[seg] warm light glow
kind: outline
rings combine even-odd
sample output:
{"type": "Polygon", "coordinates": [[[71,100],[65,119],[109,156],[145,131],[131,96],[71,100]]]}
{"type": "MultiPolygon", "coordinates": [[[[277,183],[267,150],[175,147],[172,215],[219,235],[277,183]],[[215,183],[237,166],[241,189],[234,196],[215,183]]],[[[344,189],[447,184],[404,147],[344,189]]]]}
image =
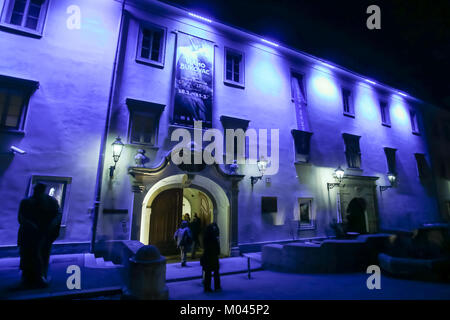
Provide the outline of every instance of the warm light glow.
{"type": "Polygon", "coordinates": [[[390,180],[391,185],[395,182],[396,178],[395,174],[389,172],[387,175],[388,177],[389,182],[390,180]]]}
{"type": "Polygon", "coordinates": [[[115,162],[117,162],[119,159],[123,149],[124,145],[122,142],[120,137],[117,137],[115,141],[112,143],[113,151],[113,157],[115,162]]]}
{"type": "Polygon", "coordinates": [[[198,19],[205,21],[209,23],[212,23],[212,20],[201,16],[196,14],[192,13],[189,12],[189,15],[198,19]]]}
{"type": "Polygon", "coordinates": [[[268,163],[268,161],[262,157],[261,158],[261,159],[257,161],[257,164],[258,168],[262,175],[264,175],[264,173],[266,170],[268,163]]]}
{"type": "Polygon", "coordinates": [[[262,38],[261,41],[262,41],[269,44],[274,46],[279,47],[279,45],[271,41],[269,41],[265,39],[262,38]]]}
{"type": "Polygon", "coordinates": [[[340,166],[335,170],[335,172],[336,176],[339,181],[341,181],[344,176],[345,172],[340,166]]]}

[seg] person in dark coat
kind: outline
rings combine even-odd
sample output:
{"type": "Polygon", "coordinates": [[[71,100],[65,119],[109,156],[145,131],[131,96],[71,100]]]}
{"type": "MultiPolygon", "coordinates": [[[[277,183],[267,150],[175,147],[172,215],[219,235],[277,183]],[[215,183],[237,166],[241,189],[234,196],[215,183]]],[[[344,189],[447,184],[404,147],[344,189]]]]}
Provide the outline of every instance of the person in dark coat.
{"type": "Polygon", "coordinates": [[[192,221],[189,226],[192,234],[192,249],[191,258],[195,260],[195,253],[199,246],[199,236],[201,228],[201,221],[196,213],[195,213],[192,221]]]}
{"type": "Polygon", "coordinates": [[[176,230],[175,234],[174,235],[174,240],[175,240],[177,244],[177,248],[179,248],[181,253],[181,265],[182,267],[186,266],[187,257],[187,253],[190,249],[190,247],[192,243],[192,237],[191,232],[188,226],[189,225],[187,221],[182,221],[180,228],[176,230]]]}
{"type": "Polygon", "coordinates": [[[21,201],[18,216],[18,220],[20,225],[18,233],[18,244],[20,252],[20,268],[22,271],[22,280],[24,286],[31,287],[44,287],[48,285],[47,276],[50,255],[52,243],[56,240],[59,235],[60,225],[62,216],[60,210],[59,205],[56,199],[50,196],[45,194],[46,185],[39,183],[34,186],[34,191],[32,196],[21,201]]]}
{"type": "Polygon", "coordinates": [[[204,274],[204,292],[211,292],[211,280],[212,272],[214,272],[214,287],[215,291],[221,290],[219,268],[219,263],[220,247],[219,238],[220,234],[219,229],[216,223],[212,223],[206,227],[203,240],[204,251],[203,255],[201,259],[201,264],[203,268],[204,274]]]}

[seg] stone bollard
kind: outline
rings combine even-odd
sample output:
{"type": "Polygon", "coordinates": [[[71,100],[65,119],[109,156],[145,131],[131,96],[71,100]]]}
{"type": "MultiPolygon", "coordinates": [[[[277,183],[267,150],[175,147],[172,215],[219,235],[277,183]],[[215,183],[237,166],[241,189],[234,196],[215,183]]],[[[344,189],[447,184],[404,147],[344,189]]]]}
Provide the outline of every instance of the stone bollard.
{"type": "Polygon", "coordinates": [[[166,277],[166,258],[160,255],[159,251],[155,246],[149,245],[145,245],[138,250],[134,256],[129,259],[129,281],[128,294],[132,297],[141,300],[168,300],[168,289],[165,283],[166,277]]]}

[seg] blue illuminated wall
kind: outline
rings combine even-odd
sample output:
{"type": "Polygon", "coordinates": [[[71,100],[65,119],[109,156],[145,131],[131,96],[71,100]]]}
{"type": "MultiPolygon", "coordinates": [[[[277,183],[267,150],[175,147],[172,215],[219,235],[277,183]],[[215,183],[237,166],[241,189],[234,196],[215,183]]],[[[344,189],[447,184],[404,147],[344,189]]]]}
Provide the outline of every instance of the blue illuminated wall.
{"type": "MultiPolygon", "coordinates": [[[[426,111],[412,99],[403,97],[391,91],[292,51],[263,42],[260,38],[217,23],[197,19],[186,12],[156,1],[129,1],[117,66],[117,81],[114,88],[110,130],[107,143],[102,194],[102,209],[119,209],[120,214],[100,214],[99,239],[130,239],[133,219],[143,208],[143,198],[156,182],[178,172],[172,167],[153,178],[154,183],[145,185],[141,193],[133,192],[128,168],[133,165],[137,149],[144,148],[150,160],[146,167],[156,167],[170,150],[170,143],[174,62],[177,32],[184,32],[215,42],[215,61],[213,127],[222,128],[220,117],[224,115],[249,120],[249,129],[280,129],[280,169],[267,184],[264,178],[251,189],[250,176],[260,175],[255,165],[241,166],[238,172],[246,176],[239,184],[237,234],[240,245],[334,235],[329,223],[336,218],[336,189],[327,191],[327,182],[333,182],[332,173],[340,165],[351,175],[378,177],[377,186],[389,184],[386,177],[387,169],[384,147],[397,148],[398,187],[384,192],[381,198],[378,187],[375,191],[379,230],[412,229],[425,222],[439,221],[436,197],[418,178],[414,153],[429,154],[426,134],[415,135],[410,131],[409,108],[417,109],[420,114],[426,111]],[[159,121],[158,144],[152,148],[128,144],[129,112],[126,102],[127,97],[166,106],[159,121]],[[310,160],[308,164],[295,163],[295,152],[291,129],[297,129],[295,107],[291,99],[290,75],[292,71],[303,73],[307,95],[307,107],[312,131],[310,160]],[[156,24],[167,29],[164,67],[156,67],[136,62],[136,52],[140,22],[156,24]],[[240,50],[245,56],[245,89],[224,85],[224,47],[240,50]],[[362,170],[348,169],[345,161],[343,132],[360,136],[362,170]],[[298,198],[313,198],[314,229],[297,231],[298,215],[298,198]],[[113,163],[110,145],[118,135],[127,143],[111,180],[108,169],[113,163]],[[343,116],[341,86],[352,90],[355,113],[355,118],[343,116]],[[261,211],[261,196],[277,197],[278,211],[263,218],[261,211]],[[388,101],[392,127],[382,126],[378,100],[388,101]]],[[[51,1],[43,37],[36,39],[0,31],[0,53],[0,74],[40,81],[40,87],[31,98],[24,136],[0,134],[3,149],[12,144],[27,150],[27,155],[14,157],[9,163],[3,162],[0,173],[0,194],[3,205],[0,209],[0,244],[14,244],[17,230],[16,215],[19,201],[25,194],[32,174],[66,176],[74,178],[68,201],[69,209],[66,231],[59,241],[76,242],[89,240],[91,220],[88,211],[92,204],[101,135],[104,125],[122,5],[115,1],[61,1],[51,1]],[[82,8],[83,18],[81,31],[65,29],[66,7],[76,3],[82,8]]],[[[220,185],[229,198],[232,192],[230,185],[220,175],[205,171],[202,175],[220,185]]]]}
{"type": "MultiPolygon", "coordinates": [[[[101,135],[104,126],[120,11],[120,3],[107,0],[92,1],[86,0],[59,0],[50,2],[42,37],[38,38],[13,33],[5,29],[0,30],[0,74],[13,77],[38,81],[40,86],[32,96],[29,105],[23,134],[0,132],[1,149],[0,180],[0,245],[12,245],[16,243],[18,226],[17,215],[20,200],[26,196],[32,175],[72,177],[72,183],[66,204],[67,210],[67,226],[62,229],[61,241],[67,242],[78,241],[89,241],[91,220],[88,210],[92,205],[101,135]],[[66,12],[67,8],[75,3],[82,8],[81,30],[69,30],[66,26],[66,21],[69,16],[66,12]],[[25,155],[8,155],[9,145],[14,145],[26,151],[25,155]]],[[[0,0],[0,8],[4,7],[4,0],[0,0]]]]}

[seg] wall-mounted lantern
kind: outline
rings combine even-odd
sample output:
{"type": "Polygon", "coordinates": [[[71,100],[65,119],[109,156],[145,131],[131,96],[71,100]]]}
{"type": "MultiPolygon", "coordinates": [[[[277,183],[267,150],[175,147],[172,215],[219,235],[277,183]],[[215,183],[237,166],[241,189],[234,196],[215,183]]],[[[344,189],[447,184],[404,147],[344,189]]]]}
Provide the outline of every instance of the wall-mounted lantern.
{"type": "Polygon", "coordinates": [[[387,190],[387,189],[392,188],[394,187],[396,180],[396,175],[394,173],[388,172],[387,175],[388,179],[390,183],[390,185],[388,186],[380,186],[380,193],[387,190]]]}
{"type": "Polygon", "coordinates": [[[110,178],[112,178],[114,174],[114,171],[116,167],[116,165],[121,155],[124,145],[122,142],[120,137],[117,137],[115,141],[112,144],[113,154],[114,166],[110,166],[110,178]]]}
{"type": "Polygon", "coordinates": [[[335,183],[327,183],[327,186],[328,190],[332,189],[336,186],[340,186],[342,182],[343,176],[344,178],[345,173],[344,169],[340,168],[342,167],[340,165],[335,171],[334,178],[339,182],[335,183]]]}
{"type": "Polygon", "coordinates": [[[266,168],[267,170],[268,161],[263,158],[265,157],[261,157],[261,159],[257,161],[257,165],[259,170],[261,174],[261,176],[256,176],[258,177],[252,176],[251,177],[251,183],[253,189],[254,183],[255,185],[258,180],[261,180],[264,175],[266,168]]]}

